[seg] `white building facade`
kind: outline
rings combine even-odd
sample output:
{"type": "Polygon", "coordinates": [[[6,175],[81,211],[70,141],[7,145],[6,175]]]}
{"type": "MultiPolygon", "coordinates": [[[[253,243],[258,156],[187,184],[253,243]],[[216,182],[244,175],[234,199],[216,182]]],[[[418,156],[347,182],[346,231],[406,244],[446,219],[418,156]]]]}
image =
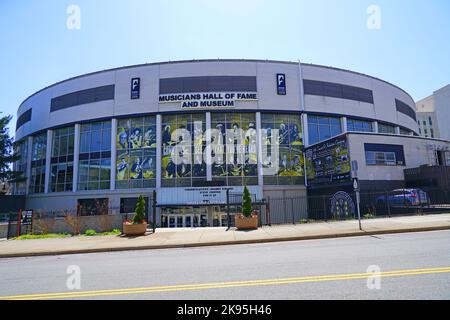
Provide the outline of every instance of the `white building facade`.
{"type": "Polygon", "coordinates": [[[450,85],[448,85],[436,91],[430,96],[416,102],[417,119],[419,127],[419,134],[424,137],[437,138],[439,139],[450,140],[450,124],[448,120],[450,117],[450,85]]]}
{"type": "MultiPolygon", "coordinates": [[[[247,185],[258,201],[269,197],[306,196],[308,183],[305,148],[347,133],[350,155],[359,161],[362,179],[368,181],[402,181],[403,168],[434,164],[428,150],[430,144],[442,150],[443,161],[448,163],[448,142],[420,138],[413,98],[402,89],[385,81],[366,75],[346,70],[322,66],[288,62],[251,60],[199,60],[145,64],[97,72],[73,78],[54,84],[31,95],[19,106],[16,134],[16,151],[23,157],[14,165],[24,172],[27,180],[15,187],[15,194],[26,194],[28,209],[47,211],[76,210],[82,214],[99,214],[99,206],[115,213],[132,211],[138,194],[149,195],[156,190],[158,206],[158,223],[164,227],[192,226],[195,219],[200,226],[223,226],[225,193],[226,188],[238,193],[247,185]],[[279,130],[279,169],[268,175],[263,174],[267,164],[262,159],[264,139],[259,132],[256,136],[256,150],[247,154],[241,163],[209,162],[206,158],[215,156],[204,149],[211,141],[226,140],[226,129],[257,130],[279,130]],[[395,166],[366,159],[383,155],[379,145],[403,145],[404,161],[395,161],[395,166]],[[180,144],[176,129],[190,133],[183,150],[190,150],[191,163],[174,163],[172,150],[180,144]],[[206,133],[213,128],[218,135],[214,137],[206,133]]],[[[232,140],[235,147],[246,142],[232,140]]]]}

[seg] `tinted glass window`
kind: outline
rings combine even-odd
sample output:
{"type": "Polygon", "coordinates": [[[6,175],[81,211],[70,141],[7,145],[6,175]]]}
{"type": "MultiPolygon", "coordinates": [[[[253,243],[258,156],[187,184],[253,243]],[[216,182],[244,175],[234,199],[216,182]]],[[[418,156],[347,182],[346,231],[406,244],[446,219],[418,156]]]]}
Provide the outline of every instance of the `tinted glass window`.
{"type": "Polygon", "coordinates": [[[256,77],[250,76],[206,76],[202,77],[190,77],[172,78],[160,79],[160,94],[190,93],[195,92],[222,92],[226,91],[233,92],[241,91],[246,92],[256,92],[257,90],[256,77]]]}
{"type": "Polygon", "coordinates": [[[352,100],[364,102],[373,104],[373,94],[371,90],[363,88],[334,83],[320,81],[310,80],[304,80],[304,91],[305,95],[315,95],[332,97],[352,100]]]}

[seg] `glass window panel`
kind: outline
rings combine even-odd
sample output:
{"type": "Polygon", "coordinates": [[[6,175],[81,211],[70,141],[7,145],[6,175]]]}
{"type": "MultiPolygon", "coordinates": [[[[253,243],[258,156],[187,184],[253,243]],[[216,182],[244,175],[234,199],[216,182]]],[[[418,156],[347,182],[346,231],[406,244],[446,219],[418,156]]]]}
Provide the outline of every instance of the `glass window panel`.
{"type": "Polygon", "coordinates": [[[110,151],[111,149],[111,131],[108,129],[102,131],[102,141],[101,150],[104,151],[110,151]]]}
{"type": "Polygon", "coordinates": [[[53,146],[52,153],[52,157],[58,157],[60,153],[60,139],[59,137],[55,137],[53,140],[53,146]]]}
{"type": "Polygon", "coordinates": [[[81,133],[80,144],[80,153],[88,153],[90,150],[90,132],[83,132],[81,133]]]}
{"type": "Polygon", "coordinates": [[[94,122],[96,123],[92,123],[91,126],[91,131],[98,131],[102,129],[102,122],[94,122]]]}
{"type": "Polygon", "coordinates": [[[101,131],[93,131],[91,134],[90,152],[99,152],[101,149],[101,131]]]}
{"type": "Polygon", "coordinates": [[[86,182],[88,179],[88,173],[89,165],[89,161],[80,161],[79,164],[79,176],[78,178],[79,182],[86,182]]]}
{"type": "Polygon", "coordinates": [[[341,119],[339,118],[334,117],[330,117],[329,119],[330,121],[330,125],[339,126],[341,125],[341,119]]]}
{"type": "Polygon", "coordinates": [[[308,125],[309,143],[312,144],[316,143],[319,141],[319,137],[318,126],[314,124],[310,124],[308,125]]]}
{"type": "Polygon", "coordinates": [[[319,125],[318,127],[319,129],[319,137],[320,141],[322,141],[331,138],[331,131],[330,126],[319,125]]]}
{"type": "Polygon", "coordinates": [[[74,153],[74,135],[72,134],[73,135],[69,135],[68,140],[68,153],[66,154],[70,155],[73,155],[74,153]]]}
{"type": "Polygon", "coordinates": [[[81,128],[80,131],[83,132],[87,132],[91,130],[91,124],[83,124],[82,126],[81,124],[81,128]]]}
{"type": "Polygon", "coordinates": [[[330,123],[330,118],[326,117],[318,117],[318,124],[323,125],[329,125],[330,123]]]}
{"type": "Polygon", "coordinates": [[[89,181],[97,181],[99,180],[100,172],[100,161],[98,160],[90,160],[89,173],[89,181]]]}
{"type": "Polygon", "coordinates": [[[331,136],[335,136],[340,134],[341,132],[341,128],[340,126],[336,126],[334,125],[330,127],[331,132],[331,136]]]}
{"type": "Polygon", "coordinates": [[[103,129],[105,130],[109,130],[110,132],[111,126],[111,121],[104,121],[103,124],[103,129]]]}
{"type": "Polygon", "coordinates": [[[59,155],[67,155],[68,147],[68,137],[65,135],[60,137],[60,146],[59,155]]]}

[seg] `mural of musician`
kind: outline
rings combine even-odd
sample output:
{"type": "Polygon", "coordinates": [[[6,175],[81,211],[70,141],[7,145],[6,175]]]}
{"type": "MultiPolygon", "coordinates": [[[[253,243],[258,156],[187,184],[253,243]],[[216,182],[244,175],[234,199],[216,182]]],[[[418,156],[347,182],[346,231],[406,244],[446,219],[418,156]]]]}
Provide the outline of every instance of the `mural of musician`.
{"type": "Polygon", "coordinates": [[[128,180],[129,174],[129,164],[128,166],[129,157],[127,153],[123,153],[117,157],[116,174],[116,180],[119,181],[128,180]]]}
{"type": "Polygon", "coordinates": [[[261,126],[265,131],[267,135],[263,135],[263,142],[267,147],[267,157],[266,161],[263,161],[263,167],[269,168],[272,164],[271,156],[271,147],[272,143],[276,143],[279,148],[279,168],[277,176],[283,178],[274,179],[269,181],[277,181],[277,184],[289,184],[294,182],[304,176],[304,168],[303,145],[300,116],[277,114],[261,114],[261,126]],[[274,137],[274,129],[278,129],[278,141],[273,141],[274,137]]]}
{"type": "Polygon", "coordinates": [[[146,128],[143,139],[143,147],[146,148],[156,148],[156,127],[152,126],[147,128],[146,128]]]}
{"type": "MultiPolygon", "coordinates": [[[[223,159],[219,158],[212,165],[212,176],[218,178],[223,177],[224,182],[227,178],[242,177],[257,177],[257,157],[256,142],[257,138],[256,131],[256,119],[254,114],[225,113],[227,114],[215,113],[211,115],[211,127],[217,129],[222,134],[223,152],[224,154],[223,159]]],[[[250,185],[255,183],[255,179],[248,183],[250,185]]]]}
{"type": "Polygon", "coordinates": [[[200,180],[206,180],[206,164],[203,155],[206,145],[206,141],[204,133],[206,129],[206,122],[205,115],[191,114],[187,115],[169,115],[163,116],[162,123],[162,159],[161,163],[162,181],[162,186],[192,186],[193,179],[200,180]],[[184,138],[175,134],[175,129],[185,135],[184,138]],[[173,153],[176,150],[177,161],[175,161],[173,153]],[[190,143],[187,142],[190,137],[190,143]]]}
{"type": "Polygon", "coordinates": [[[122,119],[118,121],[117,142],[116,181],[116,188],[155,187],[156,185],[156,117],[153,116],[140,118],[122,119]]]}

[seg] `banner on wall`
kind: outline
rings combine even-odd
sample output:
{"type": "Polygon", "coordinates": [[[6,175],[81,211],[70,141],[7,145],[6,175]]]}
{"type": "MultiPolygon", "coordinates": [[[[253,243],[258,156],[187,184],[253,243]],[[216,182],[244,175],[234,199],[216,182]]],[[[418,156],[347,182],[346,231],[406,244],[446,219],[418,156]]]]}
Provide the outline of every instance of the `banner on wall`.
{"type": "Polygon", "coordinates": [[[305,149],[305,153],[307,168],[308,185],[329,185],[335,183],[350,182],[351,180],[350,174],[351,170],[347,136],[343,135],[305,149]]]}
{"type": "Polygon", "coordinates": [[[131,99],[139,99],[140,97],[140,78],[133,78],[131,81],[131,99]]]}
{"type": "Polygon", "coordinates": [[[286,78],[285,74],[278,74],[276,75],[277,83],[277,94],[280,95],[286,95],[286,78]]]}

